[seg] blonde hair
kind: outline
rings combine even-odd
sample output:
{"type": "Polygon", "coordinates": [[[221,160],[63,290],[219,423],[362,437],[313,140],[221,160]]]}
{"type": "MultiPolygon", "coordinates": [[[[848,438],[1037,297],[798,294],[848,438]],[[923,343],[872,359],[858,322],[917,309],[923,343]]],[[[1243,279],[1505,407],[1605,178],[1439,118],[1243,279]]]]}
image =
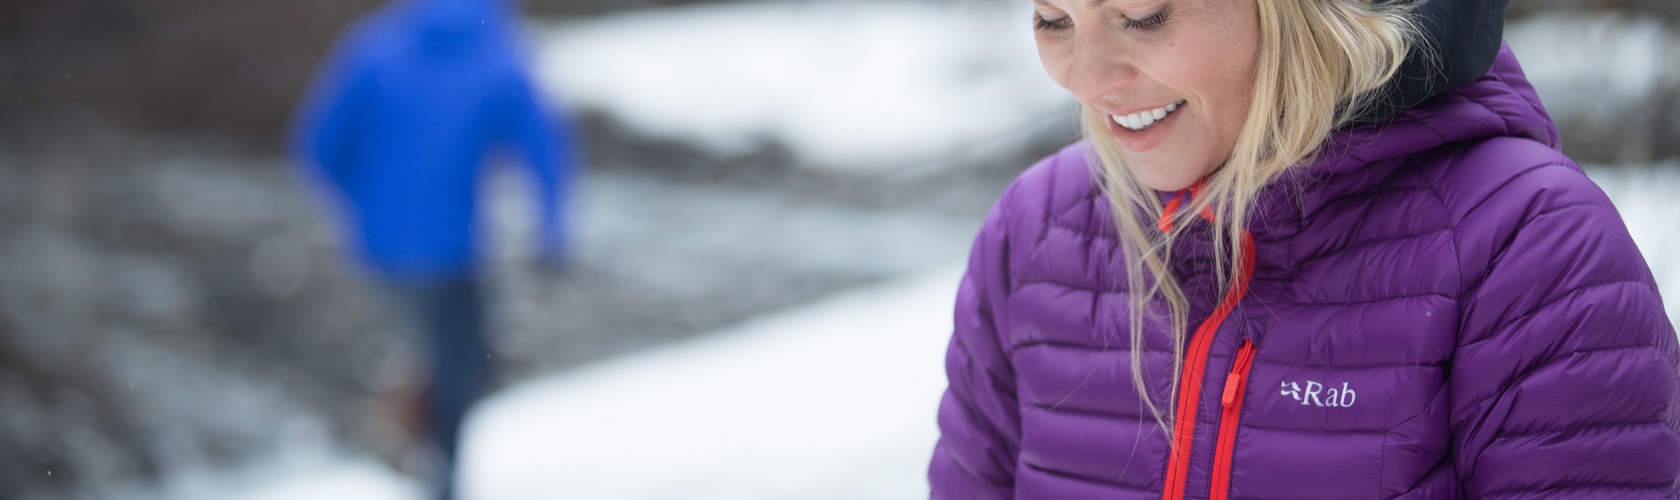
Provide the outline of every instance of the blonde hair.
{"type": "Polygon", "coordinates": [[[1171,439],[1171,426],[1153,399],[1143,371],[1144,317],[1150,303],[1163,300],[1171,320],[1174,362],[1168,401],[1177,399],[1188,327],[1188,299],[1172,272],[1172,243],[1197,215],[1208,209],[1214,215],[1215,271],[1223,284],[1235,278],[1235,264],[1246,258],[1239,236],[1260,191],[1292,166],[1310,162],[1331,132],[1349,123],[1362,108],[1373,103],[1375,91],[1394,77],[1419,35],[1406,3],[1392,1],[1377,7],[1369,0],[1257,0],[1260,37],[1251,106],[1229,159],[1205,180],[1190,203],[1165,215],[1170,219],[1157,228],[1165,210],[1154,191],[1136,182],[1129,172],[1124,155],[1108,131],[1106,115],[1085,108],[1082,119],[1084,134],[1097,154],[1092,166],[1113,213],[1126,263],[1130,302],[1130,342],[1132,377],[1144,404],[1171,439]]]}

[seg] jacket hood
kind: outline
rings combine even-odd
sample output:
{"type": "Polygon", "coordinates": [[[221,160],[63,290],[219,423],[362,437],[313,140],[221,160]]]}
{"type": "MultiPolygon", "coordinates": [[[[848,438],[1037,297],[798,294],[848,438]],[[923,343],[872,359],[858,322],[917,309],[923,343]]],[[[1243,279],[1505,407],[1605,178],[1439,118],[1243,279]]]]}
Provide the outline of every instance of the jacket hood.
{"type": "Polygon", "coordinates": [[[427,56],[442,58],[469,52],[485,43],[505,42],[512,30],[514,22],[514,12],[505,0],[399,0],[389,5],[389,19],[400,31],[408,34],[415,43],[414,47],[427,56]]]}
{"type": "Polygon", "coordinates": [[[1408,55],[1397,76],[1381,89],[1375,103],[1361,112],[1355,121],[1366,122],[1380,121],[1419,104],[1448,89],[1476,80],[1490,69],[1501,46],[1504,14],[1508,0],[1376,0],[1377,4],[1400,2],[1409,3],[1422,34],[1422,40],[1408,55]]]}
{"type": "Polygon", "coordinates": [[[1274,228],[1288,224],[1334,200],[1340,193],[1356,190],[1351,185],[1370,185],[1379,183],[1399,169],[1412,168],[1418,155],[1455,143],[1470,143],[1504,137],[1524,138],[1560,151],[1559,133],[1508,46],[1501,46],[1487,71],[1475,80],[1443,90],[1420,104],[1404,110],[1382,122],[1357,124],[1334,132],[1311,163],[1286,172],[1263,194],[1254,224],[1274,228]],[[1328,181],[1339,185],[1335,189],[1316,189],[1328,181]]]}
{"type": "Polygon", "coordinates": [[[1334,133],[1327,142],[1320,157],[1310,166],[1302,170],[1313,174],[1344,171],[1383,160],[1405,156],[1435,148],[1448,143],[1502,137],[1518,137],[1530,139],[1556,149],[1561,149],[1556,127],[1509,47],[1501,44],[1490,62],[1490,68],[1470,81],[1432,94],[1427,101],[1406,108],[1382,122],[1357,124],[1334,133]]]}

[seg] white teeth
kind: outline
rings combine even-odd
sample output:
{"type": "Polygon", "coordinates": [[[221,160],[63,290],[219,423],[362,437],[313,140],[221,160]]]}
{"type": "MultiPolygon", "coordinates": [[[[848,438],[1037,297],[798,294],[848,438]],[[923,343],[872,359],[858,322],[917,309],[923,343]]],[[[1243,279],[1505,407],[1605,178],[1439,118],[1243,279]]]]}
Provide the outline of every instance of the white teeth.
{"type": "Polygon", "coordinates": [[[1116,123],[1130,130],[1139,130],[1147,128],[1162,120],[1169,114],[1177,110],[1182,101],[1169,104],[1160,108],[1127,115],[1110,116],[1116,123]]]}

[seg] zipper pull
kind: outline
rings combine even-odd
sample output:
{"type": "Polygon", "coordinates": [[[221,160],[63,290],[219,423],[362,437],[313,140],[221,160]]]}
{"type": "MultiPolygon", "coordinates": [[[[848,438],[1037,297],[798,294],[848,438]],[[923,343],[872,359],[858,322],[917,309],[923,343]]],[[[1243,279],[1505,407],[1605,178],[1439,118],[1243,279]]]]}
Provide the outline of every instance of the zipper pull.
{"type": "Polygon", "coordinates": [[[1244,382],[1249,370],[1256,349],[1250,339],[1245,338],[1237,351],[1237,355],[1226,381],[1222,395],[1222,406],[1228,407],[1234,404],[1238,392],[1245,386],[1244,382]]]}

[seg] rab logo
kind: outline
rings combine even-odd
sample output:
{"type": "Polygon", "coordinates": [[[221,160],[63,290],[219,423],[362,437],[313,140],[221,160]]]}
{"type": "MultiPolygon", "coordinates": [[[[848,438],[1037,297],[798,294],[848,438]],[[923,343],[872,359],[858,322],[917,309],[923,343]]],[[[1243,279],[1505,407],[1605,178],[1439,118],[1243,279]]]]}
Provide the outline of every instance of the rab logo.
{"type": "Polygon", "coordinates": [[[1310,405],[1322,407],[1350,407],[1356,402],[1356,392],[1348,387],[1348,383],[1343,382],[1340,389],[1331,387],[1326,393],[1324,385],[1318,382],[1310,381],[1305,382],[1304,387],[1294,382],[1283,381],[1281,385],[1283,395],[1289,396],[1298,401],[1303,405],[1310,405]]]}

